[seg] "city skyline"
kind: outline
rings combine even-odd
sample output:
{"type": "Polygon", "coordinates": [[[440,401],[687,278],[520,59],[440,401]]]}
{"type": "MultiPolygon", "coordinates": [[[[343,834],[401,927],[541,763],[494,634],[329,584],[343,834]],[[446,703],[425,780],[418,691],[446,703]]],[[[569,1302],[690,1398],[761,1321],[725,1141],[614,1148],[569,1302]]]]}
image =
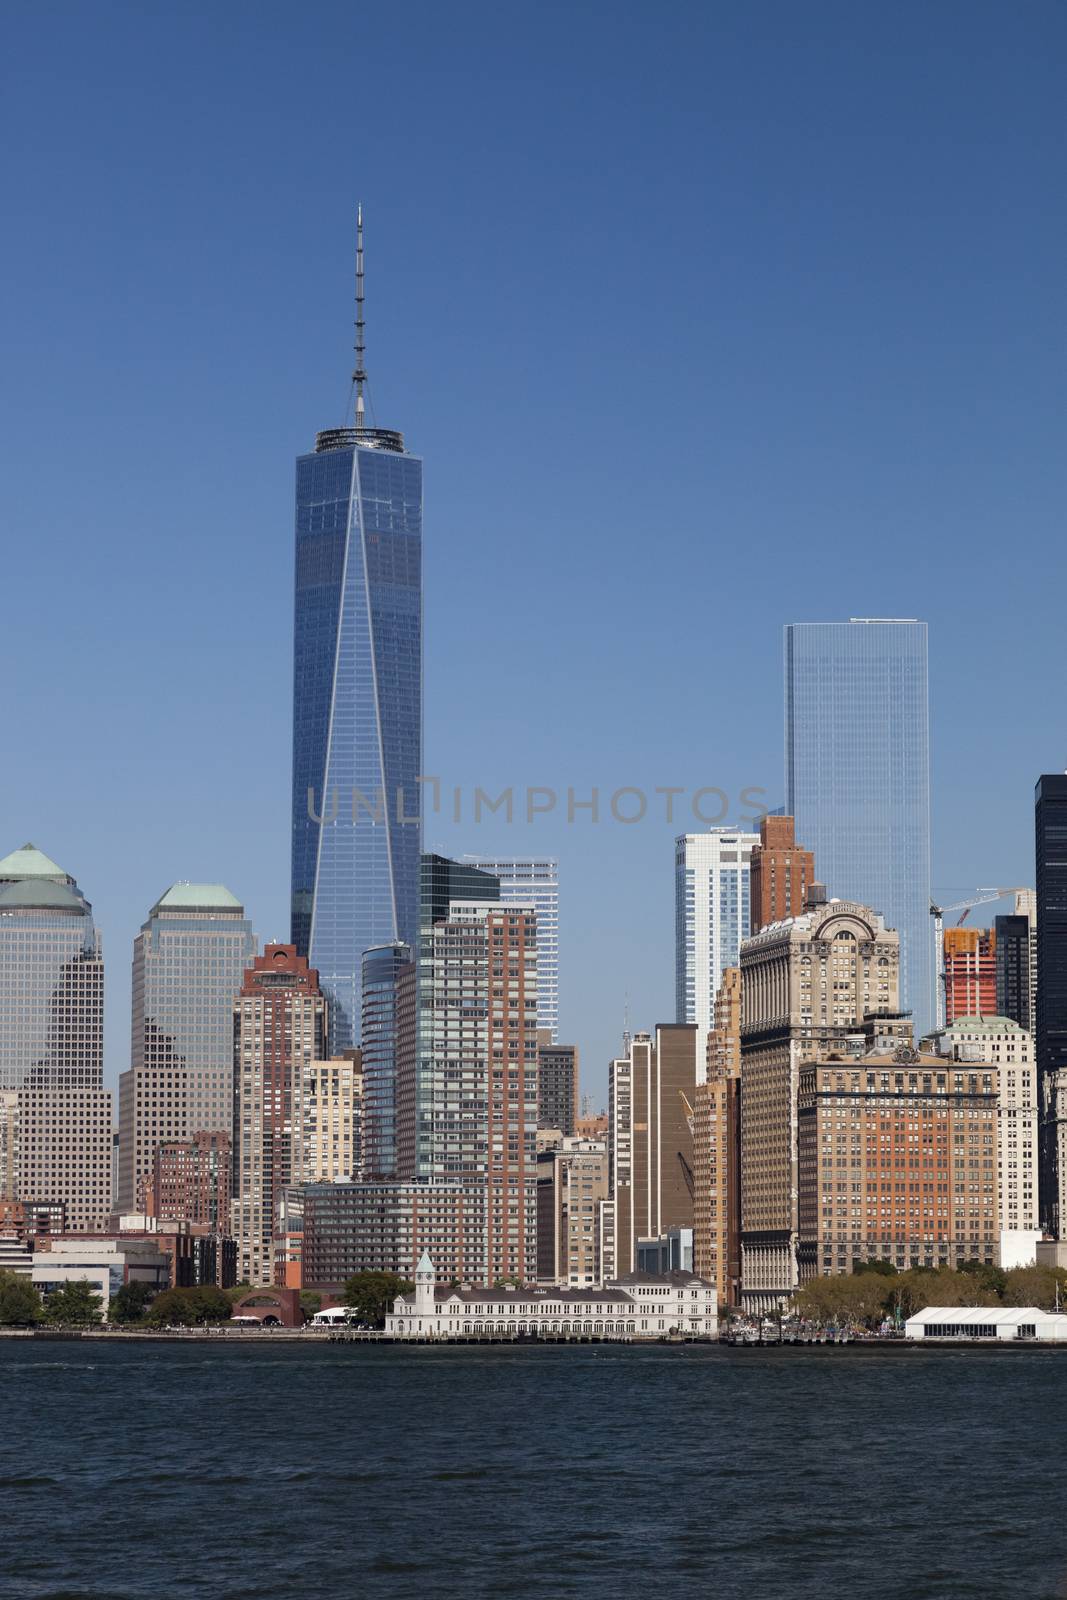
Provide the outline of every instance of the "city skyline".
{"type": "Polygon", "coordinates": [[[11,115],[51,128],[9,177],[12,215],[31,218],[13,247],[6,495],[13,591],[50,597],[59,649],[41,652],[33,607],[13,616],[3,644],[11,677],[36,664],[10,715],[11,780],[1,803],[8,842],[33,838],[56,859],[77,862],[109,951],[105,1076],[113,1087],[128,1058],[127,952],[153,894],[179,877],[230,883],[262,938],[289,937],[291,462],[321,423],[343,420],[355,205],[361,194],[373,223],[372,416],[397,421],[433,470],[426,572],[427,770],[442,774],[442,812],[427,816],[427,844],[449,853],[546,853],[560,859],[562,949],[594,951],[578,985],[562,985],[560,1037],[580,1044],[586,1086],[600,1099],[625,1018],[646,1029],[673,1016],[672,843],[689,818],[640,824],[451,822],[449,788],[672,786],[762,787],[780,805],[780,627],[787,621],[896,613],[930,623],[934,893],[957,900],[980,884],[1032,882],[1031,783],[1064,762],[1064,737],[1029,686],[1058,672],[1057,584],[1019,585],[1019,531],[1058,570],[1060,366],[1049,335],[1058,302],[1053,229],[1041,174],[1055,171],[1052,60],[1043,30],[978,11],[964,64],[950,17],[897,21],[915,52],[881,50],[883,19],[851,17],[816,46],[743,17],[671,19],[655,39],[622,18],[596,134],[586,126],[583,94],[602,41],[591,19],[576,18],[566,61],[544,49],[505,87],[474,27],[431,21],[410,46],[435,71],[402,127],[385,95],[387,42],[376,18],[360,30],[367,109],[358,154],[341,168],[320,158],[338,145],[353,20],[339,13],[331,43],[306,35],[310,69],[325,86],[299,125],[275,120],[292,64],[276,19],[263,19],[261,74],[246,74],[241,40],[147,16],[126,25],[71,16],[45,85],[12,84],[11,115]],[[94,398],[63,447],[80,499],[77,531],[49,510],[56,460],[44,418],[67,387],[94,398]],[[636,286],[630,240],[641,193],[644,391],[657,397],[635,424],[630,356],[619,341],[636,286]],[[974,699],[973,654],[991,593],[1002,625],[1028,639],[974,699]],[[719,606],[722,544],[760,554],[761,607],[719,606]],[[173,59],[181,85],[174,123],[141,98],[138,50],[173,59]],[[175,160],[178,121],[210,178],[164,197],[155,177],[175,160]],[[530,603],[537,621],[526,645],[489,642],[478,624],[530,603]],[[570,248],[568,293],[544,294],[545,228],[570,248]],[[91,662],[98,717],[68,715],[71,661],[91,662]],[[161,611],[196,637],[177,674],[162,669],[161,611]],[[999,757],[961,797],[959,781],[979,737],[995,737],[999,757]],[[192,87],[205,69],[223,74],[227,89],[205,126],[192,87]],[[696,717],[680,684],[713,694],[713,714],[696,717]],[[113,174],[106,228],[100,226],[100,167],[113,174]],[[858,86],[841,140],[841,83],[858,86]],[[76,816],[70,802],[70,772],[85,774],[76,816]],[[93,80],[116,85],[104,118],[93,80]],[[588,151],[600,176],[592,185],[574,151],[588,151]],[[638,136],[635,94],[650,114],[638,136]],[[477,716],[459,709],[476,685],[477,716]],[[430,134],[448,121],[447,151],[430,134]]]}

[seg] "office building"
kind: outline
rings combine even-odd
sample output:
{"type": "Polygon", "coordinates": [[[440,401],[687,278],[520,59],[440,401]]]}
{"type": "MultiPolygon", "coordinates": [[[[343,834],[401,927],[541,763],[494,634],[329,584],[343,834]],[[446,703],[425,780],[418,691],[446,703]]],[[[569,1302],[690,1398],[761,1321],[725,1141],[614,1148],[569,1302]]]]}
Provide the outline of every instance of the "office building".
{"type": "Polygon", "coordinates": [[[0,1092],[17,1093],[16,1103],[7,1098],[8,1160],[16,1167],[8,1180],[12,1201],[27,1197],[37,1204],[63,1205],[68,1226],[80,1231],[102,1231],[110,1211],[112,1096],[103,1087],[103,1015],[104,969],[100,936],[93,924],[92,910],[73,877],[29,843],[0,861],[0,1092]]]}
{"type": "Polygon", "coordinates": [[[365,1092],[365,1070],[360,1049],[354,1048],[340,1058],[312,1062],[304,1067],[302,1090],[303,1124],[300,1170],[303,1183],[349,1182],[362,1176],[362,1158],[365,1092]]]}
{"type": "Polygon", "coordinates": [[[996,971],[995,932],[990,929],[956,927],[943,930],[943,979],[945,994],[945,1020],[949,1025],[961,1017],[996,1016],[996,971]]]}
{"type": "Polygon", "coordinates": [[[367,949],[363,954],[361,1013],[363,1108],[363,1171],[368,1177],[389,1178],[397,1172],[396,1127],[398,1008],[400,975],[413,959],[410,947],[400,942],[367,949]]]}
{"type": "MultiPolygon", "coordinates": [[[[750,932],[750,860],[760,836],[719,826],[700,834],[683,835],[675,841],[675,936],[676,1022],[696,1025],[704,1037],[713,1024],[714,1002],[725,968],[737,966],[740,945],[750,932]]],[[[702,1054],[698,1075],[703,1078],[704,1066],[702,1054]]]]}
{"type": "Polygon", "coordinates": [[[781,921],[802,913],[815,880],[814,853],[796,842],[795,820],[787,815],[768,815],[760,819],[758,842],[752,847],[750,867],[750,931],[755,932],[769,923],[781,921]]]}
{"type": "Polygon", "coordinates": [[[1033,890],[1016,891],[1014,914],[996,916],[994,923],[996,982],[996,1015],[1010,1018],[1033,1034],[1036,1024],[1036,967],[1037,961],[1036,896],[1033,890]]]}
{"type": "Polygon", "coordinates": [[[274,1230],[282,1192],[301,1176],[304,1073],[311,1063],[326,1058],[327,1005],[314,971],[292,945],[268,944],[245,974],[234,1007],[234,1192],[232,1233],[238,1244],[238,1280],[256,1285],[274,1282],[274,1230]]]}
{"type": "Polygon", "coordinates": [[[930,911],[930,826],[926,624],[912,620],[853,619],[846,623],[794,624],[785,628],[786,809],[795,819],[797,834],[814,853],[820,876],[832,896],[873,907],[901,936],[901,1007],[913,1013],[915,1037],[923,1037],[935,1024],[935,976],[930,911]]]}
{"type": "Polygon", "coordinates": [[[853,1054],[846,1046],[799,1066],[797,1130],[798,1266],[800,1284],[818,1276],[852,1272],[857,1263],[881,1258],[901,1270],[913,1267],[957,1267],[965,1261],[999,1264],[1000,1225],[997,1174],[998,1106],[997,1069],[968,1066],[902,1047],[853,1054]]]}
{"type": "Polygon", "coordinates": [[[1,1089],[0,1094],[0,1201],[15,1201],[18,1194],[21,1139],[20,1133],[19,1092],[14,1089],[1,1089]]]}
{"type": "Polygon", "coordinates": [[[297,461],[292,830],[291,942],[316,971],[330,1001],[333,1054],[360,1042],[361,963],[364,950],[392,942],[413,945],[417,934],[421,837],[421,586],[422,462],[406,451],[401,433],[368,425],[364,412],[362,224],[357,252],[357,303],[354,425],[319,432],[314,450],[297,461]]]}
{"type": "Polygon", "coordinates": [[[302,1287],[334,1295],[340,1294],[348,1278],[362,1271],[387,1271],[409,1279],[423,1251],[434,1249],[445,1282],[480,1282],[485,1266],[485,1184],[415,1181],[307,1184],[300,1188],[302,1287]]]}
{"type": "Polygon", "coordinates": [[[1056,1240],[1064,1239],[1067,1228],[1067,1168],[1064,1161],[1067,1142],[1067,774],[1042,775],[1035,789],[1035,829],[1037,942],[1036,1054],[1042,1125],[1040,1159],[1040,1208],[1042,1225],[1056,1240]]]}
{"type": "Polygon", "coordinates": [[[564,1135],[556,1147],[540,1151],[537,1157],[537,1276],[538,1282],[571,1286],[597,1285],[601,1279],[599,1208],[608,1197],[608,1159],[606,1143],[564,1135]]]}
{"type": "Polygon", "coordinates": [[[538,1028],[538,1128],[555,1128],[568,1137],[575,1133],[578,1075],[578,1051],[576,1046],[557,1044],[550,1040],[548,1030],[538,1028]]]}
{"type": "Polygon", "coordinates": [[[119,1082],[119,1162],[115,1210],[129,1213],[141,1208],[139,1189],[151,1177],[157,1148],[181,1143],[200,1133],[231,1133],[233,1105],[233,1004],[256,950],[255,935],[240,902],[224,885],[180,882],[173,885],[155,902],[133,944],[131,1062],[119,1082]]]}
{"type": "Polygon", "coordinates": [[[675,1227],[693,1227],[693,1100],[698,1079],[704,1075],[705,1036],[695,1025],[659,1025],[654,1035],[638,1032],[630,1042],[627,1053],[609,1064],[609,1146],[610,1198],[605,1213],[613,1232],[605,1245],[612,1270],[619,1275],[636,1270],[638,1240],[660,1238],[675,1227]]]}
{"type": "Polygon", "coordinates": [[[477,901],[496,902],[501,899],[499,876],[467,861],[459,861],[433,853],[426,853],[421,857],[419,922],[421,929],[428,929],[435,923],[447,920],[452,901],[473,902],[477,901]]]}
{"type": "Polygon", "coordinates": [[[548,1032],[553,1043],[558,1040],[559,1014],[559,906],[558,861],[552,858],[503,856],[497,857],[470,856],[465,859],[499,880],[499,900],[534,908],[537,921],[538,977],[538,1028],[548,1032]]]}
{"type": "Polygon", "coordinates": [[[694,1182],[694,1270],[702,1277],[715,1284],[719,1305],[737,1305],[740,1301],[741,1263],[740,1230],[741,1005],[741,976],[739,968],[725,970],[715,1006],[714,1026],[707,1038],[705,1081],[696,1086],[693,1102],[694,1182]]]}
{"type": "Polygon", "coordinates": [[[845,1046],[850,1035],[866,1039],[869,1048],[889,1038],[911,1046],[911,1025],[899,1009],[899,936],[867,907],[852,902],[829,901],[796,918],[761,929],[741,946],[741,1183],[742,1303],[757,1311],[783,1305],[797,1289],[799,1220],[797,1208],[798,1100],[801,1067],[845,1046]]]}

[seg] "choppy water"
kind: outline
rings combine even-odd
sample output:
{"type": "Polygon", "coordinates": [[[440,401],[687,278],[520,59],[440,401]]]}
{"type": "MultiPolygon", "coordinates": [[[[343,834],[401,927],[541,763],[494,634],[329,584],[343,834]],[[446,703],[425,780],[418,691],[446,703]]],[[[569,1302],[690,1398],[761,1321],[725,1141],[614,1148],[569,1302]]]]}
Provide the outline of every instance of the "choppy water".
{"type": "Polygon", "coordinates": [[[31,1600],[258,1600],[389,1595],[405,1600],[479,1596],[784,1598],[1016,1596],[1067,1600],[1067,1519],[1063,1518],[1067,1427],[1067,1354],[1044,1352],[734,1351],[716,1348],[429,1349],[0,1342],[0,1596],[31,1600]]]}

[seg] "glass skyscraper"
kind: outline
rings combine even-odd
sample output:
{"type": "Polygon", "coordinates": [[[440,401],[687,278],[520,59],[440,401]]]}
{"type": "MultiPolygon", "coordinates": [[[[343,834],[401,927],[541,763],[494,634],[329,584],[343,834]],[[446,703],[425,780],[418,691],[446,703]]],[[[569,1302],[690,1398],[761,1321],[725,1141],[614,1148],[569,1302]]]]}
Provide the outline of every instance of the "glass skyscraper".
{"type": "MultiPolygon", "coordinates": [[[[704,1035],[713,1026],[715,998],[725,969],[738,965],[740,945],[750,932],[750,868],[752,849],[760,842],[757,834],[717,826],[704,833],[679,836],[675,846],[676,1023],[697,1025],[704,1035]]],[[[703,1080],[704,1064],[702,1051],[698,1061],[699,1078],[703,1080]]]]}
{"type": "Polygon", "coordinates": [[[422,461],[406,452],[399,432],[364,425],[362,391],[362,249],[360,245],[357,297],[356,425],[319,433],[314,451],[297,461],[292,831],[291,940],[318,973],[330,1003],[331,1048],[334,1053],[359,1042],[362,956],[371,947],[400,942],[414,946],[417,937],[421,832],[421,583],[422,461]]]}
{"type": "Polygon", "coordinates": [[[843,623],[792,624],[785,627],[785,731],[786,811],[795,817],[796,834],[812,852],[830,897],[858,901],[880,913],[901,938],[901,1005],[913,1012],[916,1037],[935,1026],[934,962],[930,912],[930,833],[927,626],[916,620],[854,619],[843,623]]]}
{"type": "Polygon", "coordinates": [[[501,900],[533,906],[537,917],[538,983],[538,1028],[549,1031],[552,1043],[558,1042],[559,1026],[559,902],[558,861],[554,858],[501,856],[487,857],[471,855],[465,858],[499,879],[501,900]]]}

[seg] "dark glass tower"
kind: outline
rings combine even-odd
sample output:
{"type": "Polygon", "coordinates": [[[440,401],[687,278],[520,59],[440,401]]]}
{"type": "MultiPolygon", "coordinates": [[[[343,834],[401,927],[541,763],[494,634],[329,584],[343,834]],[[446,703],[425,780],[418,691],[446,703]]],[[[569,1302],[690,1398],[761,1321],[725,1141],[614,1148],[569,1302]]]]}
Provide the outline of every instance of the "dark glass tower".
{"type": "Polygon", "coordinates": [[[995,943],[996,1009],[998,1015],[1009,1018],[1029,1032],[1034,1026],[1030,1007],[1031,933],[1029,917],[1021,915],[1000,915],[994,921],[995,943]]]}
{"type": "Polygon", "coordinates": [[[1036,786],[1035,835],[1037,919],[1037,985],[1036,1054],[1041,1111],[1040,1166],[1039,1178],[1041,1223],[1055,1237],[1060,1239],[1067,1206],[1067,1180],[1062,1132],[1067,1130],[1067,774],[1042,775],[1036,786]]]}
{"type": "Polygon", "coordinates": [[[360,218],[357,258],[355,425],[319,433],[314,452],[297,459],[296,507],[291,940],[315,969],[331,1003],[331,1049],[336,1052],[359,1042],[362,954],[371,947],[417,939],[421,826],[420,788],[422,699],[421,626],[422,461],[406,452],[400,433],[367,425],[364,411],[362,222],[360,218]]]}

